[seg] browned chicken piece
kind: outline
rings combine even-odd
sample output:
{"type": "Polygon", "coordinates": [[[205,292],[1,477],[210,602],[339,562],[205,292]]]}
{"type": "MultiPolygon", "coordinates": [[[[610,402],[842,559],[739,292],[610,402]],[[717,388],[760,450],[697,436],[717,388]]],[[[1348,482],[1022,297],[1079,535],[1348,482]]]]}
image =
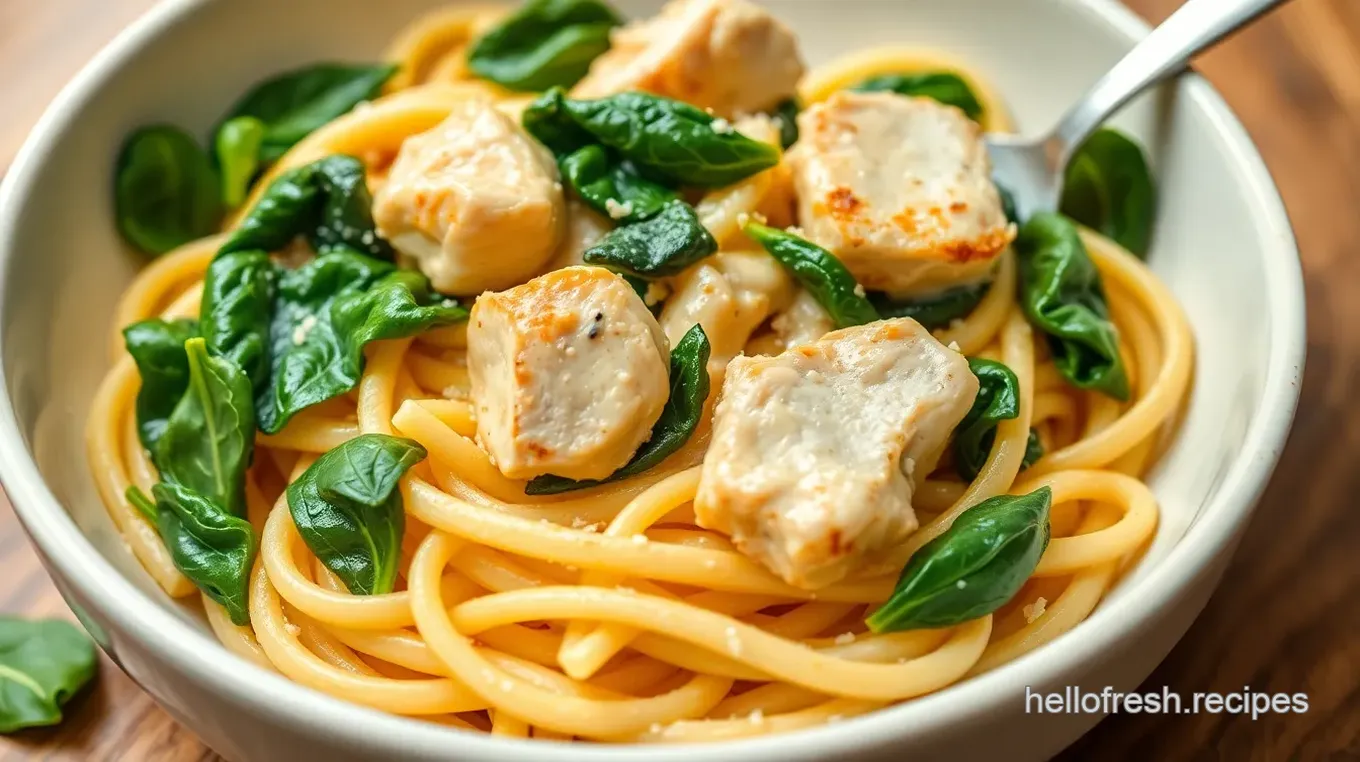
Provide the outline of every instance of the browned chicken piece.
{"type": "Polygon", "coordinates": [[[727,367],[694,505],[699,525],[729,534],[739,550],[796,587],[815,589],[831,584],[880,559],[919,526],[911,502],[915,488],[935,466],[953,430],[972,405],[979,386],[964,356],[940,343],[915,321],[902,318],[842,329],[774,356],[737,357],[727,367]]]}

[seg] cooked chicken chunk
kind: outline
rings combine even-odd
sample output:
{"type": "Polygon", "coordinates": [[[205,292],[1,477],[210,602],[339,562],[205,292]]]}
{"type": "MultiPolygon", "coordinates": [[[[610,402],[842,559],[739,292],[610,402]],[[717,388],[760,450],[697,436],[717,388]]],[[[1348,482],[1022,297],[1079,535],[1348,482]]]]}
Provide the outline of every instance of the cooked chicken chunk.
{"type": "Polygon", "coordinates": [[[575,86],[572,97],[595,98],[635,89],[688,102],[726,117],[763,110],[794,94],[804,69],[793,32],[760,7],[743,0],[672,0],[653,18],[636,21],[613,32],[611,50],[595,59],[586,77],[575,86]]]}
{"type": "Polygon", "coordinates": [[[812,240],[838,256],[866,288],[908,296],[926,294],[987,277],[994,259],[1015,237],[1015,227],[1006,220],[978,127],[959,110],[926,98],[910,98],[891,93],[842,92],[805,110],[799,117],[800,140],[788,154],[797,193],[801,226],[812,240]]]}
{"type": "Polygon", "coordinates": [[[773,357],[738,357],[730,363],[715,412],[711,442],[704,461],[694,506],[699,525],[728,533],[737,547],[791,584],[810,590],[834,583],[898,546],[918,525],[911,503],[915,486],[932,470],[955,427],[970,408],[979,386],[962,355],[942,345],[914,320],[892,319],[836,331],[773,357]]]}
{"type": "Polygon", "coordinates": [[[472,98],[458,104],[441,124],[404,142],[385,182],[374,197],[373,212],[378,229],[406,259],[413,260],[440,292],[458,295],[474,295],[488,289],[502,289],[524,282],[541,270],[560,242],[566,222],[563,193],[552,154],[528,136],[516,122],[487,103],[472,98]]]}
{"type": "Polygon", "coordinates": [[[549,473],[575,479],[603,479],[627,463],[640,444],[647,439],[669,396],[669,347],[659,325],[627,282],[613,272],[597,267],[568,267],[539,277],[507,291],[481,294],[472,308],[468,331],[468,361],[478,440],[501,472],[510,478],[526,478],[549,473]]]}
{"type": "Polygon", "coordinates": [[[770,315],[786,306],[794,296],[793,282],[782,266],[766,253],[736,251],[718,253],[693,266],[678,276],[674,292],[667,300],[661,314],[661,325],[671,344],[677,343],[694,324],[701,324],[709,338],[711,349],[709,371],[713,381],[719,381],[728,363],[741,352],[749,337],[770,315]]]}

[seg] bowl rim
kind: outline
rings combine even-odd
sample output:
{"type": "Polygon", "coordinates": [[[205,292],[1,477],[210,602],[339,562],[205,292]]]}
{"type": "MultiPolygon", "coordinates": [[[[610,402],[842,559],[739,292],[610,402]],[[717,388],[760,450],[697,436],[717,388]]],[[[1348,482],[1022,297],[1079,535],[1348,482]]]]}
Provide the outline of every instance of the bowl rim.
{"type": "MultiPolygon", "coordinates": [[[[1027,686],[1048,684],[1078,672],[1081,664],[1124,641],[1186,593],[1188,587],[1230,549],[1249,518],[1282,452],[1298,401],[1306,344],[1303,276],[1295,239],[1278,190],[1243,126],[1209,83],[1192,71],[1182,76],[1181,91],[1209,117],[1211,133],[1248,180],[1249,203],[1258,211],[1253,222],[1268,251],[1263,265],[1272,320],[1265,383],[1240,453],[1194,523],[1161,562],[1115,600],[1100,606],[1079,628],[1063,637],[1063,649],[1040,648],[998,669],[932,694],[842,722],[783,734],[694,746],[649,748],[648,759],[680,760],[713,751],[773,762],[841,755],[883,744],[903,734],[936,731],[1001,711],[1027,686]]],[[[311,733],[329,735],[358,748],[396,747],[385,739],[400,739],[400,750],[424,757],[446,756],[452,747],[479,758],[517,759],[525,751],[540,759],[580,761],[631,757],[638,747],[506,739],[465,732],[371,709],[315,691],[231,654],[208,632],[173,614],[128,580],[95,549],[49,489],[26,445],[13,407],[0,354],[0,477],[22,525],[62,583],[78,591],[96,610],[176,672],[236,704],[253,705],[311,733]]],[[[4,310],[20,202],[29,194],[52,144],[69,128],[88,100],[142,47],[212,0],[163,0],[129,25],[84,66],[50,104],[21,147],[0,187],[0,315],[4,310]]],[[[1115,0],[1049,0],[1083,12],[1092,20],[1132,42],[1148,34],[1148,24],[1115,0]]]]}

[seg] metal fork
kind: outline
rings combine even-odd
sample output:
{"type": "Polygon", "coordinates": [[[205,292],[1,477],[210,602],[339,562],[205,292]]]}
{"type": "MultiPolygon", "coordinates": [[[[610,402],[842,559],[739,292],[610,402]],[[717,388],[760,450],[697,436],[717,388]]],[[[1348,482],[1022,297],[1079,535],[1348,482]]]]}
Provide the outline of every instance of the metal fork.
{"type": "Polygon", "coordinates": [[[985,136],[996,181],[1011,194],[1021,220],[1036,212],[1056,210],[1060,197],[1064,170],[1077,148],[1105,119],[1146,88],[1181,70],[1190,58],[1277,6],[1285,0],[1189,0],[1154,30],[1089,89],[1048,133],[1036,138],[994,133],[985,136]]]}

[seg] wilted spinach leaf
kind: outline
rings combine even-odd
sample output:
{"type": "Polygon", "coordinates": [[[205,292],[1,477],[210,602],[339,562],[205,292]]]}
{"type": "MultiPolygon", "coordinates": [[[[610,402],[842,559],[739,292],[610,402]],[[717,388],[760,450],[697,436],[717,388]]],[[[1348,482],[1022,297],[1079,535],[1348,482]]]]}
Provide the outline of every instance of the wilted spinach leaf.
{"type": "Polygon", "coordinates": [[[623,224],[638,222],[655,216],[670,202],[678,198],[675,192],[642,176],[626,161],[599,145],[588,145],[560,159],[559,164],[563,179],[589,207],[623,224]]]}
{"type": "Polygon", "coordinates": [[[359,595],[391,593],[399,565],[405,513],[398,483],[403,473],[427,456],[424,448],[412,440],[378,434],[366,434],[349,440],[323,455],[286,489],[291,514],[300,535],[318,558],[343,581],[352,593],[359,595]]]}
{"type": "Polygon", "coordinates": [[[595,0],[530,0],[517,11],[474,43],[468,54],[468,67],[478,76],[517,91],[540,91],[555,86],[570,87],[585,75],[592,61],[610,48],[610,30],[622,22],[607,4],[595,0]]]}
{"type": "Polygon", "coordinates": [[[1089,257],[1075,226],[1059,213],[1036,213],[1021,227],[1014,246],[1019,264],[1019,300],[1030,322],[1047,336],[1054,363],[1061,375],[1078,388],[1096,390],[1122,401],[1129,398],[1129,381],[1119,352],[1118,335],[1108,316],[1108,308],[1099,272],[1089,257]]]}
{"type": "Polygon", "coordinates": [[[729,185],[778,164],[779,149],[729,129],[715,129],[715,116],[689,104],[641,92],[626,92],[594,100],[570,100],[560,88],[553,88],[532,103],[523,113],[524,128],[561,157],[595,142],[613,150],[652,178],[678,185],[717,187],[729,185]]]}
{"type": "MultiPolygon", "coordinates": [[[[243,625],[249,624],[248,591],[249,577],[257,547],[257,542],[252,527],[246,520],[228,512],[206,496],[178,484],[164,482],[153,485],[154,523],[177,569],[209,597],[224,607],[234,624],[243,625]]],[[[128,497],[143,513],[153,509],[152,503],[133,488],[128,497]]]]}
{"type": "Polygon", "coordinates": [[[610,232],[582,254],[586,263],[600,265],[645,278],[655,278],[677,274],[690,265],[714,253],[717,249],[717,243],[699,220],[693,208],[683,201],[676,199],[666,204],[660,213],[650,219],[621,227],[610,232]]]}
{"type": "Polygon", "coordinates": [[[305,236],[316,251],[320,254],[340,247],[357,250],[370,256],[391,260],[393,255],[390,245],[378,235],[371,213],[372,199],[367,187],[364,164],[356,157],[336,154],[285,172],[270,184],[258,202],[242,219],[239,225],[219,251],[219,255],[246,250],[279,251],[299,236],[305,236]]]}
{"type": "Polygon", "coordinates": [[[879,633],[956,625],[994,612],[1014,596],[1033,572],[1050,540],[1049,513],[1052,496],[1050,488],[1043,487],[1027,495],[993,497],[962,513],[945,532],[916,551],[905,565],[893,594],[866,622],[872,632],[879,633]]]}
{"type": "Polygon", "coordinates": [[[62,721],[61,707],[97,674],[97,659],[93,643],[81,630],[68,622],[57,620],[27,620],[13,616],[0,616],[0,734],[9,734],[25,728],[55,725],[62,721]]]}
{"type": "Polygon", "coordinates": [[[222,213],[221,188],[217,173],[207,155],[185,131],[171,125],[155,125],[137,129],[125,142],[118,157],[115,172],[115,212],[118,229],[126,241],[143,252],[157,255],[214,232],[222,213]]]}
{"type": "Polygon", "coordinates": [[[745,226],[744,231],[791,272],[798,281],[828,313],[838,329],[878,321],[880,317],[849,270],[830,252],[792,233],[752,222],[745,226]]]}
{"type": "Polygon", "coordinates": [[[1145,257],[1150,244],[1156,205],[1155,184],[1144,152],[1138,144],[1118,130],[1103,127],[1090,136],[1074,154],[1066,169],[1060,207],[1063,214],[1103,234],[1141,258],[1145,257]]]}
{"type": "Polygon", "coordinates": [[[137,366],[142,383],[135,403],[139,440],[155,462],[155,446],[164,432],[170,415],[189,386],[189,363],[184,346],[186,341],[198,335],[198,322],[188,319],[168,321],[157,319],[148,319],[127,326],[123,331],[125,346],[137,366]]]}
{"type": "Polygon", "coordinates": [[[265,126],[258,154],[259,163],[266,165],[278,160],[290,148],[313,131],[349,111],[358,103],[374,98],[398,67],[394,64],[358,65],[322,63],[284,72],[256,85],[232,107],[224,121],[224,125],[239,117],[248,116],[259,120],[265,126]]]}
{"type": "Polygon", "coordinates": [[[426,277],[411,270],[393,270],[390,265],[355,253],[331,252],[280,278],[275,316],[271,330],[272,360],[271,383],[256,403],[260,430],[276,434],[296,412],[349,391],[357,384],[362,371],[364,347],[371,341],[413,336],[438,325],[450,324],[467,318],[467,311],[455,302],[432,295],[426,277]]]}
{"type": "Polygon", "coordinates": [[[882,292],[869,292],[868,299],[882,318],[899,318],[904,317],[913,319],[928,329],[948,327],[954,320],[962,319],[971,313],[986,295],[991,285],[989,281],[954,287],[932,296],[912,299],[899,299],[882,292]]]}
{"type": "Polygon", "coordinates": [[[209,355],[203,338],[192,338],[185,344],[189,373],[189,386],[171,414],[155,449],[155,459],[164,481],[182,486],[210,500],[229,513],[239,516],[245,515],[244,476],[253,452],[255,427],[252,389],[240,367],[227,358],[209,355]]]}

